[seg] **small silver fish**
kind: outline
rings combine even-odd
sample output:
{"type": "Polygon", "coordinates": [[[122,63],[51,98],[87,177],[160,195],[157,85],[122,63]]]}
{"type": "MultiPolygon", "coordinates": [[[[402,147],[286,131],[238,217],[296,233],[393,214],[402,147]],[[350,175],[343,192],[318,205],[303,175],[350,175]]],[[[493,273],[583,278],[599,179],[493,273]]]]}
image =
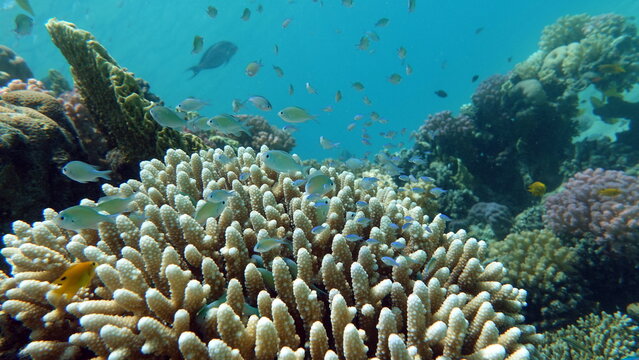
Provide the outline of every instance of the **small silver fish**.
{"type": "Polygon", "coordinates": [[[263,111],[268,111],[272,110],[272,106],[268,99],[262,96],[256,95],[249,97],[247,100],[252,103],[255,107],[263,111]]]}
{"type": "Polygon", "coordinates": [[[333,189],[335,185],[331,178],[320,171],[316,171],[307,177],[305,187],[305,194],[313,194],[321,197],[328,193],[333,189]]]}
{"type": "Polygon", "coordinates": [[[188,112],[197,111],[208,105],[209,105],[209,103],[200,99],[194,98],[192,97],[188,97],[180,102],[176,107],[176,110],[182,112],[188,112]]]}
{"type": "Polygon", "coordinates": [[[106,215],[99,213],[97,209],[89,206],[77,205],[79,206],[73,206],[61,211],[53,220],[59,227],[77,232],[83,229],[97,229],[99,222],[106,222],[115,223],[115,219],[116,215],[106,215]]]}
{"type": "Polygon", "coordinates": [[[164,127],[168,127],[173,129],[180,130],[186,126],[186,120],[182,117],[170,109],[166,107],[157,105],[150,109],[149,112],[152,118],[160,125],[164,127]]]}
{"type": "Polygon", "coordinates": [[[133,195],[125,197],[118,195],[113,196],[108,196],[100,198],[96,207],[97,210],[106,212],[110,214],[118,214],[124,212],[130,211],[132,202],[136,198],[133,195]]]}
{"type": "Polygon", "coordinates": [[[321,135],[319,140],[321,145],[323,149],[328,150],[338,147],[339,147],[340,143],[338,142],[333,142],[330,140],[329,140],[323,136],[322,137],[321,135]]]}
{"type": "Polygon", "coordinates": [[[257,242],[252,251],[263,253],[273,249],[281,245],[286,245],[292,247],[292,245],[287,241],[283,239],[275,238],[263,238],[257,242]]]}
{"type": "Polygon", "coordinates": [[[280,77],[280,78],[284,76],[284,73],[282,69],[278,66],[273,65],[273,69],[278,77],[280,77]]]}
{"type": "Polygon", "coordinates": [[[216,218],[220,216],[220,215],[226,207],[228,201],[224,200],[219,202],[205,202],[205,204],[198,209],[194,215],[194,219],[200,224],[204,224],[208,218],[216,218]]]}
{"type": "Polygon", "coordinates": [[[299,171],[303,173],[304,167],[295,160],[289,153],[279,150],[269,150],[262,154],[262,160],[264,163],[264,165],[274,171],[281,173],[287,173],[295,171],[299,171]]]}
{"type": "Polygon", "coordinates": [[[77,182],[83,183],[90,182],[96,182],[100,178],[107,180],[110,180],[110,176],[111,170],[99,170],[97,166],[92,165],[85,163],[81,161],[71,161],[62,168],[62,172],[64,175],[77,182]]]}
{"type": "Polygon", "coordinates": [[[206,198],[206,201],[211,202],[219,202],[224,201],[230,197],[236,196],[237,194],[238,193],[233,190],[229,190],[222,189],[218,190],[214,190],[209,193],[206,198]]]}
{"type": "Polygon", "coordinates": [[[317,91],[311,86],[310,82],[306,82],[305,86],[308,93],[311,94],[317,94],[317,91]]]}
{"type": "Polygon", "coordinates": [[[240,111],[244,104],[244,102],[239,99],[233,99],[232,102],[232,108],[234,113],[236,113],[240,111]]]}
{"type": "Polygon", "coordinates": [[[233,135],[238,136],[243,132],[250,136],[250,132],[235,116],[227,114],[221,114],[211,118],[207,121],[207,125],[219,132],[225,134],[229,134],[233,135]]]}
{"type": "Polygon", "coordinates": [[[279,117],[286,122],[293,123],[302,123],[311,120],[316,119],[316,116],[310,114],[305,110],[299,107],[293,106],[282,109],[278,114],[279,117]]]}
{"type": "Polygon", "coordinates": [[[251,12],[250,9],[246,8],[243,11],[241,18],[243,21],[247,21],[249,20],[251,16],[251,12]]]}

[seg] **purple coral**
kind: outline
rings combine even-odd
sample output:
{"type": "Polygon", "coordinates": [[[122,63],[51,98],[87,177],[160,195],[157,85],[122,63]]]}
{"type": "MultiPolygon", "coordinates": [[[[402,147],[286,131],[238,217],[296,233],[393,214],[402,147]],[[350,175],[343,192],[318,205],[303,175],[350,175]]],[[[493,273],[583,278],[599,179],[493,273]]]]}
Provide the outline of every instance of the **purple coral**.
{"type": "Polygon", "coordinates": [[[589,169],[576,174],[564,184],[564,189],[560,192],[548,197],[545,202],[546,210],[544,221],[551,229],[560,234],[571,234],[575,236],[583,236],[589,233],[593,234],[597,242],[605,244],[615,252],[639,251],[639,178],[627,175],[623,171],[604,170],[599,168],[595,170],[589,169]],[[615,190],[620,190],[620,194],[614,195],[615,190]]]}
{"type": "Polygon", "coordinates": [[[472,102],[478,110],[480,110],[482,113],[491,114],[491,116],[501,115],[502,111],[502,86],[508,79],[508,75],[495,74],[481,82],[472,96],[472,102]]]}
{"type": "Polygon", "coordinates": [[[423,125],[419,128],[418,133],[421,134],[425,134],[427,138],[434,139],[441,143],[452,142],[457,142],[471,135],[475,129],[473,119],[466,115],[454,116],[451,111],[446,110],[430,115],[423,125]]]}

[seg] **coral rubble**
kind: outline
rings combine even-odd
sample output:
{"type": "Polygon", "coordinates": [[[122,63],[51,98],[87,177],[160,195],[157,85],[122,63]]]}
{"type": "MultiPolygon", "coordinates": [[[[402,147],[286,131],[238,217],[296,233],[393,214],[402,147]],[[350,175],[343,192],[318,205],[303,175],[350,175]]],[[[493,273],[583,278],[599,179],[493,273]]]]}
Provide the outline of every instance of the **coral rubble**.
{"type": "MultiPolygon", "coordinates": [[[[527,359],[542,338],[521,316],[527,291],[502,282],[506,271],[500,262],[485,263],[488,244],[470,237],[463,231],[445,233],[445,221],[440,215],[432,219],[410,199],[402,197],[395,186],[359,187],[362,180],[349,173],[322,166],[321,170],[333,179],[336,188],[329,192],[326,205],[308,200],[293,182],[299,175],[278,174],[263,166],[262,155],[249,148],[226,148],[187,154],[180,150],[169,150],[163,160],[142,161],[139,180],[130,180],[117,187],[103,185],[106,195],[134,195],[136,212],[144,211],[145,221],[137,226],[132,215],[119,215],[114,223],[102,222],[97,230],[82,230],[78,234],[61,229],[52,221],[57,213],[51,209],[44,210],[44,221],[35,223],[15,222],[13,234],[5,235],[2,253],[12,266],[11,276],[3,276],[0,283],[2,310],[31,330],[31,341],[20,353],[37,359],[78,357],[87,353],[110,359],[153,357],[197,359],[338,359],[405,359],[419,357],[423,359],[527,359]],[[93,283],[71,299],[52,296],[53,282],[74,261],[94,261],[99,264],[93,283]],[[231,189],[236,192],[221,215],[199,224],[192,216],[213,189],[231,189]],[[291,239],[291,246],[282,246],[256,255],[253,245],[270,237],[291,239]],[[366,201],[368,207],[357,209],[356,201],[366,201]],[[231,160],[223,163],[218,160],[222,152],[231,160]],[[328,227],[320,232],[313,229],[322,223],[328,227]]],[[[83,205],[94,206],[93,200],[83,200],[83,205]]]]}

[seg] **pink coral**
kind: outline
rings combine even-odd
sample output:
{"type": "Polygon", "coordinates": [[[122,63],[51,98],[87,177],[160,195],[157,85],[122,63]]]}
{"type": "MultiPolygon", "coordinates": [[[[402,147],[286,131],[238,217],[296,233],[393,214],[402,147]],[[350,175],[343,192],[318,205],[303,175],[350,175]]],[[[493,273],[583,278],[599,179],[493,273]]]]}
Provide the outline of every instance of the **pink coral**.
{"type": "Polygon", "coordinates": [[[47,90],[45,84],[41,81],[33,78],[29,78],[26,83],[19,79],[15,79],[10,82],[4,87],[0,88],[0,96],[5,93],[20,90],[28,90],[47,93],[48,95],[55,96],[53,92],[49,90],[47,90]]]}
{"type": "Polygon", "coordinates": [[[639,178],[627,175],[623,171],[604,170],[599,168],[595,170],[589,169],[576,174],[563,185],[564,189],[558,193],[548,197],[545,202],[546,210],[544,221],[551,229],[560,234],[570,234],[576,236],[594,235],[597,242],[604,244],[617,253],[636,253],[639,249],[639,178]],[[612,191],[620,190],[621,194],[613,195],[601,191],[605,189],[617,189],[612,191]]]}

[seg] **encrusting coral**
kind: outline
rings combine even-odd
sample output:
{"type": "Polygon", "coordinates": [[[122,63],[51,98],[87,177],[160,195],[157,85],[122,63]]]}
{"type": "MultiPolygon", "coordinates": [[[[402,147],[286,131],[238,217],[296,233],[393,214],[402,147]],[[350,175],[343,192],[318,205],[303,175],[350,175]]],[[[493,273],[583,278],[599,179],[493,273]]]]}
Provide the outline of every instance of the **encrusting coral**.
{"type": "MultiPolygon", "coordinates": [[[[115,223],[101,222],[98,230],[65,231],[54,224],[55,210],[45,209],[43,221],[30,225],[20,221],[13,223],[14,234],[5,235],[2,253],[12,266],[11,276],[1,276],[0,291],[3,311],[31,330],[31,342],[20,352],[35,359],[72,358],[81,353],[109,359],[153,358],[190,359],[364,359],[374,357],[381,359],[527,359],[542,336],[523,320],[526,291],[501,282],[506,269],[499,262],[484,263],[488,251],[486,242],[467,237],[466,232],[446,233],[442,216],[431,218],[408,198],[403,198],[394,186],[360,187],[361,178],[323,166],[321,170],[332,178],[336,187],[327,194],[327,204],[311,202],[293,182],[299,175],[276,174],[261,162],[267,147],[257,154],[252,148],[224,148],[188,155],[180,150],[168,150],[164,162],[156,159],[141,162],[140,181],[130,180],[118,187],[103,185],[106,195],[135,195],[133,214],[116,216],[115,223]],[[52,296],[52,282],[75,261],[94,261],[98,264],[92,284],[70,299],[52,296]],[[191,215],[206,203],[203,199],[214,189],[231,189],[235,191],[221,215],[199,224],[191,215]],[[277,247],[257,255],[253,245],[270,237],[290,239],[292,245],[277,247]],[[137,226],[133,215],[143,209],[146,220],[137,226]],[[224,163],[218,161],[222,152],[231,160],[224,163]],[[357,208],[356,201],[366,201],[368,206],[357,208]],[[328,227],[320,231],[314,228],[322,223],[328,227]]],[[[81,203],[94,207],[90,199],[81,203]]]]}

